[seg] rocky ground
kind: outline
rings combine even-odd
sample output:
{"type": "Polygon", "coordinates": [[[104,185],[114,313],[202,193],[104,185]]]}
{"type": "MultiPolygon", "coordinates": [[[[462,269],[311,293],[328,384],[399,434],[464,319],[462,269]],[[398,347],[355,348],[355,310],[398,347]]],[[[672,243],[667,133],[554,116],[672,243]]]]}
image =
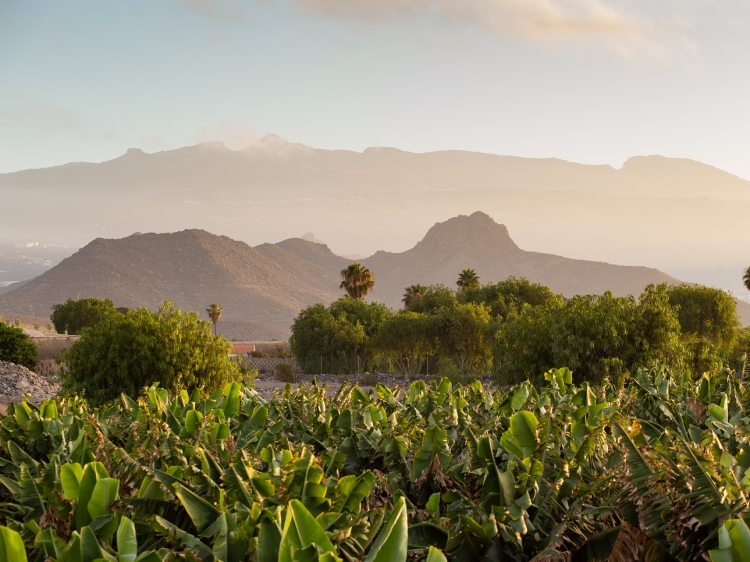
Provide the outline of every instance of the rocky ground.
{"type": "Polygon", "coordinates": [[[36,374],[25,367],[8,362],[0,361],[0,405],[4,405],[10,402],[18,402],[22,399],[24,394],[30,394],[32,403],[38,404],[47,398],[54,397],[60,388],[56,377],[48,377],[36,374]]]}

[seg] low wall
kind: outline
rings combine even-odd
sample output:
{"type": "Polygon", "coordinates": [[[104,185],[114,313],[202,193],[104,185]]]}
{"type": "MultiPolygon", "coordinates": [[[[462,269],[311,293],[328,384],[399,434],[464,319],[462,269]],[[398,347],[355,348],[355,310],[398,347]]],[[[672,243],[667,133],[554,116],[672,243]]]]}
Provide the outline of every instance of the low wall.
{"type": "Polygon", "coordinates": [[[29,337],[29,340],[37,347],[38,353],[38,358],[40,361],[55,358],[60,350],[69,348],[76,341],[81,338],[78,336],[71,336],[62,335],[58,336],[29,337]]]}

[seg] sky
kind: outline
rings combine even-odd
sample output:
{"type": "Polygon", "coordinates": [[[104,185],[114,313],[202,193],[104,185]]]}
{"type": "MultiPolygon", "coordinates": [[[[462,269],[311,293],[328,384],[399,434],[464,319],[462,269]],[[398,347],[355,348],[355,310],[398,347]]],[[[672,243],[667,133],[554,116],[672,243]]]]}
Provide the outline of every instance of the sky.
{"type": "Polygon", "coordinates": [[[655,154],[701,160],[750,180],[750,3],[743,0],[291,0],[134,0],[122,1],[0,0],[0,173],[80,161],[100,162],[119,156],[132,146],[150,153],[217,139],[237,150],[270,133],[318,148],[362,150],[370,146],[391,146],[415,152],[454,149],[533,157],[556,157],[583,163],[621,165],[630,155],[655,154]]]}

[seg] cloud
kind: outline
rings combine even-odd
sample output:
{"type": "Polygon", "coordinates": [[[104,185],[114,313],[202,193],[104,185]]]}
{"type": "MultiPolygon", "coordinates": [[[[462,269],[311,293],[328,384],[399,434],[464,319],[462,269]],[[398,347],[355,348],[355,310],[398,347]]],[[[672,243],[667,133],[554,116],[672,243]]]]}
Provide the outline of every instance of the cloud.
{"type": "Polygon", "coordinates": [[[643,0],[245,0],[181,0],[186,4],[213,16],[243,17],[243,7],[262,6],[293,10],[351,23],[386,24],[405,19],[431,19],[447,24],[468,24],[498,35],[516,37],[534,42],[553,45],[564,43],[593,43],[626,58],[645,57],[662,60],[686,56],[693,58],[696,50],[688,35],[689,26],[685,23],[686,6],[682,2],[643,0]]]}
{"type": "Polygon", "coordinates": [[[681,50],[686,47],[685,36],[686,26],[672,18],[653,13],[655,8],[652,2],[599,0],[290,0],[297,9],[341,20],[372,22],[387,22],[409,17],[431,17],[450,23],[463,23],[475,25],[497,34],[514,36],[545,43],[555,43],[567,41],[595,41],[623,56],[645,53],[662,58],[677,46],[681,50]]]}
{"type": "Polygon", "coordinates": [[[247,123],[241,121],[233,124],[224,122],[215,127],[201,129],[196,137],[196,142],[204,142],[221,141],[228,147],[234,150],[245,148],[254,143],[258,140],[258,136],[254,129],[247,123]]]}

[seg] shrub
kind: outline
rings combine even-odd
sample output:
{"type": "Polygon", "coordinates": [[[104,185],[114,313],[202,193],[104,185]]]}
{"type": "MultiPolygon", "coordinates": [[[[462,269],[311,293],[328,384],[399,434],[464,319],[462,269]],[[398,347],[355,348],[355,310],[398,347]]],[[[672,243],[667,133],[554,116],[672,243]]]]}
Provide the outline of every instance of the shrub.
{"type": "Polygon", "coordinates": [[[269,354],[259,351],[255,350],[251,352],[250,351],[249,355],[254,358],[269,358],[270,356],[269,354]]]}
{"type": "Polygon", "coordinates": [[[379,381],[378,377],[372,373],[366,372],[360,377],[359,382],[359,386],[364,387],[374,387],[379,381]]]}
{"type": "Polygon", "coordinates": [[[297,383],[297,377],[292,366],[287,363],[278,363],[274,368],[274,372],[275,378],[279,381],[287,383],[297,383]]]}
{"type": "Polygon", "coordinates": [[[7,361],[27,367],[29,369],[34,369],[37,364],[37,348],[30,340],[28,336],[20,328],[0,322],[0,360],[7,361]]]}
{"type": "Polygon", "coordinates": [[[59,362],[66,364],[61,376],[64,390],[73,393],[85,392],[86,396],[95,406],[116,398],[123,393],[135,398],[145,386],[157,383],[169,390],[192,390],[202,388],[212,391],[229,382],[240,379],[239,365],[229,359],[231,344],[222,337],[213,337],[210,322],[199,320],[196,313],[183,314],[168,301],[156,314],[144,308],[124,314],[108,315],[84,332],[81,338],[59,357],[59,362]]]}

